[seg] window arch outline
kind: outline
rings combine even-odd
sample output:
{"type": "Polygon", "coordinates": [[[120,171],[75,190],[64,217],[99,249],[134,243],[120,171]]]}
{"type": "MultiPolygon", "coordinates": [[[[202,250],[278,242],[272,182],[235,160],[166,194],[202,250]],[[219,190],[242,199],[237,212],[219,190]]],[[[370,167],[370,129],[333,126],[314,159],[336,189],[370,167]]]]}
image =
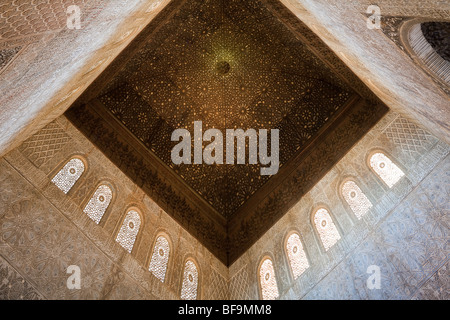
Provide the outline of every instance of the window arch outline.
{"type": "Polygon", "coordinates": [[[375,203],[372,198],[371,200],[371,195],[365,192],[366,188],[365,184],[361,183],[359,179],[357,179],[353,176],[348,176],[343,179],[339,185],[338,190],[338,194],[345,208],[349,213],[350,218],[351,217],[352,221],[356,223],[360,220],[362,220],[364,216],[370,212],[374,207],[374,203],[375,203]],[[359,218],[350,205],[344,195],[343,190],[344,185],[349,182],[353,182],[361,191],[361,192],[367,199],[371,205],[371,207],[359,218]]]}
{"type": "MultiPolygon", "coordinates": [[[[413,48],[410,39],[410,33],[415,26],[420,25],[425,23],[438,22],[449,23],[450,20],[428,17],[419,17],[415,18],[412,18],[402,23],[399,28],[398,32],[400,39],[401,44],[403,45],[407,53],[413,61],[427,76],[431,78],[437,82],[442,86],[447,87],[448,83],[436,72],[432,70],[413,48]]],[[[438,88],[442,91],[445,91],[440,87],[438,88]]],[[[435,53],[439,55],[436,51],[435,53]]]]}
{"type": "Polygon", "coordinates": [[[311,266],[310,257],[305,245],[304,240],[299,230],[295,229],[290,229],[286,234],[284,238],[283,245],[283,247],[285,258],[287,262],[288,267],[290,276],[292,281],[295,281],[301,277],[311,266]],[[294,234],[295,234],[299,237],[303,252],[304,252],[305,258],[308,265],[302,273],[295,278],[294,272],[293,272],[291,263],[287,249],[287,245],[289,238],[294,234]]]}
{"type": "Polygon", "coordinates": [[[367,154],[366,161],[366,165],[367,165],[369,169],[378,181],[381,181],[385,189],[389,190],[395,187],[403,178],[407,178],[406,170],[400,162],[388,152],[384,150],[380,149],[376,148],[378,149],[373,149],[368,152],[367,154]],[[377,173],[371,165],[371,160],[373,156],[378,153],[382,154],[388,159],[398,168],[403,172],[403,176],[399,178],[397,182],[396,182],[391,186],[377,173]]]}
{"type": "Polygon", "coordinates": [[[172,273],[171,271],[173,266],[172,264],[174,257],[174,247],[173,242],[170,235],[163,229],[159,229],[156,233],[153,239],[151,249],[150,249],[146,260],[146,264],[147,270],[151,273],[158,279],[150,270],[150,265],[155,247],[157,241],[159,237],[163,236],[167,241],[169,245],[169,255],[166,267],[164,282],[162,283],[169,283],[171,279],[172,273]]]}
{"type": "Polygon", "coordinates": [[[180,285],[179,289],[180,299],[181,299],[183,288],[184,276],[187,262],[189,261],[193,262],[197,270],[197,292],[195,301],[196,300],[201,300],[202,298],[202,274],[201,269],[197,260],[192,254],[186,254],[183,258],[183,266],[181,269],[180,285]]]}
{"type": "Polygon", "coordinates": [[[129,251],[127,249],[123,248],[121,244],[117,241],[117,238],[121,230],[123,224],[127,216],[130,211],[134,211],[138,213],[140,218],[140,224],[132,249],[132,251],[128,253],[134,255],[137,250],[139,246],[142,234],[141,230],[144,228],[145,223],[144,216],[141,209],[138,206],[134,205],[130,205],[132,206],[127,206],[117,224],[115,228],[114,235],[114,241],[119,245],[126,251],[128,252],[129,251]]]}
{"type": "Polygon", "coordinates": [[[261,268],[263,264],[266,260],[270,260],[271,261],[274,274],[275,284],[276,284],[277,296],[275,300],[279,299],[280,295],[279,280],[278,273],[275,267],[274,258],[272,254],[273,253],[267,252],[260,256],[259,262],[257,265],[256,275],[257,279],[259,295],[260,300],[264,300],[263,295],[263,290],[260,272],[261,272],[261,268]]]}
{"type": "MultiPolygon", "coordinates": [[[[83,213],[87,215],[84,211],[87,205],[88,205],[92,198],[95,194],[100,186],[105,185],[110,188],[110,189],[112,193],[111,199],[108,206],[102,216],[98,224],[100,226],[104,226],[109,217],[110,211],[112,210],[113,204],[116,199],[117,195],[117,190],[114,183],[108,179],[104,179],[99,182],[98,182],[93,189],[84,200],[82,203],[83,213]]],[[[89,215],[88,218],[90,218],[89,215]]]]}
{"type": "Polygon", "coordinates": [[[74,153],[67,157],[58,164],[55,168],[55,169],[50,172],[50,182],[54,185],[66,195],[70,195],[74,193],[77,189],[80,184],[80,182],[87,173],[89,169],[89,164],[87,160],[83,155],[76,153],[74,153]],[[75,159],[77,159],[81,161],[84,167],[83,171],[80,176],[79,176],[71,187],[67,192],[64,192],[53,180],[64,168],[71,161],[75,159]]]}
{"type": "Polygon", "coordinates": [[[343,237],[343,231],[340,226],[338,221],[334,214],[329,208],[327,205],[320,203],[313,207],[311,211],[310,216],[310,222],[314,231],[315,237],[321,252],[325,254],[330,250],[332,250],[339,242],[343,237]],[[338,233],[339,237],[335,243],[327,249],[326,249],[316,225],[315,221],[315,217],[316,213],[321,209],[325,209],[330,217],[338,233]]]}

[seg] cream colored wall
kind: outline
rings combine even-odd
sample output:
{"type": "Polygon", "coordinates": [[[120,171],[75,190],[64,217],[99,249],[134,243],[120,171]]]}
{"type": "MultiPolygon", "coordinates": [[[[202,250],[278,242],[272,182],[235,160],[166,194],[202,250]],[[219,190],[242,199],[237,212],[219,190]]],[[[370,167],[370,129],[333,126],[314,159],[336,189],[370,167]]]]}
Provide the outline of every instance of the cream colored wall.
{"type": "Polygon", "coordinates": [[[0,49],[22,46],[22,49],[12,63],[4,70],[0,70],[0,132],[0,156],[18,146],[27,138],[64,113],[81,94],[114,59],[171,0],[134,0],[120,1],[76,0],[70,3],[79,5],[82,13],[82,29],[69,30],[66,26],[67,15],[64,6],[59,7],[51,1],[47,2],[15,4],[14,2],[1,4],[0,27],[0,49]],[[42,19],[30,18],[34,14],[40,14],[48,20],[52,17],[58,17],[54,27],[43,28],[42,19]],[[33,33],[24,36],[14,28],[21,29],[25,26],[31,26],[33,33]],[[10,32],[17,35],[11,39],[6,37],[10,32]]]}
{"type": "MultiPolygon", "coordinates": [[[[364,0],[343,1],[339,0],[279,0],[285,5],[302,21],[316,33],[352,70],[366,85],[394,111],[407,117],[424,127],[442,140],[450,144],[450,126],[449,97],[432,81],[426,73],[403,52],[380,30],[372,30],[367,27],[367,19],[365,12],[372,1],[364,0]]],[[[446,1],[420,0],[409,1],[399,0],[384,0],[375,2],[380,8],[382,16],[420,17],[424,19],[450,21],[450,4],[446,1]]]]}
{"type": "MultiPolygon", "coordinates": [[[[127,1],[108,5],[93,23],[77,34],[62,30],[26,44],[26,51],[1,76],[0,155],[8,154],[0,159],[0,272],[13,284],[0,292],[0,297],[51,298],[130,298],[175,299],[179,297],[183,260],[189,254],[199,262],[201,275],[200,298],[258,298],[257,267],[264,253],[273,256],[281,298],[416,298],[443,297],[438,288],[444,287],[448,260],[445,244],[448,240],[448,199],[449,145],[449,125],[448,99],[425,74],[379,31],[367,30],[363,14],[370,1],[281,0],[303,21],[312,28],[395,113],[391,112],[367,135],[318,184],[242,257],[228,269],[176,223],[116,168],[61,115],[84,89],[157,13],[147,11],[155,2],[127,1]],[[142,208],[146,225],[132,254],[126,253],[114,240],[114,232],[122,214],[130,203],[142,208]],[[344,238],[326,253],[322,251],[309,221],[311,210],[320,203],[328,204],[344,238]],[[167,232],[175,246],[167,283],[162,284],[146,270],[152,242],[160,229],[167,232]],[[367,167],[365,156],[374,148],[386,150],[405,171],[406,177],[391,189],[387,189],[367,167]],[[118,195],[99,227],[82,214],[83,205],[97,183],[105,178],[115,185],[118,195]],[[355,220],[338,195],[338,185],[345,176],[355,176],[375,206],[361,221],[355,220]],[[74,154],[85,155],[89,169],[69,195],[62,194],[49,180],[55,169],[74,154]],[[292,280],[282,246],[285,234],[293,230],[300,231],[312,266],[296,281],[292,280]],[[85,290],[67,291],[65,270],[69,264],[79,264],[84,275],[85,290]],[[380,264],[383,276],[382,290],[370,292],[365,285],[366,271],[369,264],[380,264]],[[69,139],[61,145],[50,137],[54,134],[65,136],[69,139]],[[36,133],[37,146],[20,144],[36,133]],[[52,120],[48,136],[40,130],[52,120]],[[97,34],[95,30],[102,30],[103,37],[92,43],[97,34]],[[49,147],[48,153],[38,147],[49,147]]],[[[382,14],[450,20],[450,9],[445,1],[383,1],[378,1],[382,14]]],[[[169,2],[165,0],[157,10],[169,2]]]]}
{"type": "Polygon", "coordinates": [[[387,299],[446,298],[446,282],[445,275],[448,269],[448,249],[446,245],[449,238],[448,219],[449,176],[450,170],[449,146],[419,126],[391,111],[309,192],[253,246],[230,267],[230,298],[235,299],[259,299],[258,267],[263,257],[269,255],[273,260],[281,299],[387,299]],[[341,235],[341,240],[328,251],[324,250],[311,222],[311,214],[321,205],[328,207],[341,235]],[[390,189],[368,168],[367,159],[371,151],[382,150],[407,174],[390,189]],[[359,221],[340,195],[339,188],[342,182],[352,176],[375,206],[359,221]],[[284,247],[286,236],[292,231],[297,231],[300,235],[308,257],[310,266],[297,280],[293,280],[284,247]],[[381,270],[381,289],[371,291],[365,283],[368,278],[367,267],[377,264],[381,270]]]}
{"type": "Polygon", "coordinates": [[[15,297],[62,299],[179,299],[183,264],[187,257],[193,257],[200,266],[200,299],[260,299],[257,270],[262,257],[268,255],[273,259],[281,298],[286,299],[370,299],[442,297],[446,290],[438,291],[445,283],[448,254],[445,244],[448,240],[448,215],[449,146],[398,114],[390,112],[306,195],[265,235],[228,269],[151,200],[62,116],[0,160],[0,269],[10,283],[22,283],[19,289],[4,287],[0,294],[4,299],[15,297]],[[324,251],[310,221],[313,209],[320,205],[327,205],[343,238],[328,251],[324,251]],[[132,253],[127,253],[114,240],[123,215],[129,206],[137,206],[144,213],[144,223],[132,253]],[[404,171],[406,175],[390,190],[366,165],[368,154],[374,150],[384,150],[404,171]],[[166,283],[162,283],[147,270],[153,242],[161,230],[170,236],[173,247],[166,283]],[[361,220],[357,220],[338,193],[339,185],[347,177],[353,177],[375,206],[361,220]],[[96,225],[81,210],[98,184],[103,181],[111,182],[115,191],[115,197],[100,224],[96,225]],[[82,156],[87,162],[87,170],[67,196],[51,183],[52,175],[73,155],[82,156]],[[300,233],[311,267],[294,282],[283,246],[286,235],[293,230],[300,233]],[[368,265],[379,265],[382,273],[382,289],[370,291],[365,284],[368,265]],[[68,290],[66,269],[69,265],[79,265],[82,272],[82,290],[68,290]]]}

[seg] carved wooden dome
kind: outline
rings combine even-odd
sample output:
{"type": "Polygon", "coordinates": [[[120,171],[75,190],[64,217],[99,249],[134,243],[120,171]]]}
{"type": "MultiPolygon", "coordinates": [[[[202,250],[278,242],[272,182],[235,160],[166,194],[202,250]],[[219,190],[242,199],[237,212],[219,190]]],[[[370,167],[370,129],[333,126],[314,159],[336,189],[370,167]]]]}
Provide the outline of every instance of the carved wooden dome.
{"type": "Polygon", "coordinates": [[[136,39],[112,64],[68,112],[69,118],[132,179],[170,214],[225,263],[231,263],[267,230],[344,155],[355,142],[385,113],[386,109],[326,46],[305,26],[276,1],[237,0],[182,1],[174,0],[136,39]],[[171,151],[176,143],[171,141],[171,133],[180,127],[193,131],[194,121],[202,121],[204,129],[280,129],[280,171],[274,176],[261,176],[259,165],[242,165],[172,164],[171,151]]]}

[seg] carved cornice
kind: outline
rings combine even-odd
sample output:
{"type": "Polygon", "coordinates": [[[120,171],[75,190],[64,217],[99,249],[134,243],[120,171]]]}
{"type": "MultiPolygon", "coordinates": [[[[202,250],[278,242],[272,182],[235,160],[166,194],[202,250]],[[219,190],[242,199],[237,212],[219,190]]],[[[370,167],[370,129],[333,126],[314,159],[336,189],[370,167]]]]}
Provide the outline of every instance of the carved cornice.
{"type": "Polygon", "coordinates": [[[344,115],[343,113],[331,128],[324,130],[313,146],[299,153],[294,159],[295,167],[283,181],[262,197],[255,196],[229,221],[228,226],[229,248],[230,252],[229,263],[233,263],[291,208],[297,203],[299,199],[309,191],[351,148],[362,137],[388,112],[388,108],[381,103],[373,105],[359,98],[344,115]]]}

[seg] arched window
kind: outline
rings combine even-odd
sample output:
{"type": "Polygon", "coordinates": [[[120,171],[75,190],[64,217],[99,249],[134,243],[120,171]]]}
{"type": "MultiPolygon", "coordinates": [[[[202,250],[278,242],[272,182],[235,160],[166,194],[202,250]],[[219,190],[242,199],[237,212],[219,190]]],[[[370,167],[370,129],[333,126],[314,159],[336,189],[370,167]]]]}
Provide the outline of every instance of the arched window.
{"type": "Polygon", "coordinates": [[[164,282],[167,268],[169,260],[170,248],[169,242],[165,237],[161,235],[157,239],[154,247],[149,269],[153,274],[156,277],[162,282],[164,282]]]}
{"type": "Polygon", "coordinates": [[[140,216],[138,212],[134,210],[130,210],[126,215],[120,230],[117,236],[116,241],[125,249],[130,253],[131,253],[141,224],[141,220],[140,216]]]}
{"type": "Polygon", "coordinates": [[[394,186],[404,175],[403,171],[390,160],[385,154],[379,152],[372,155],[370,159],[370,166],[376,173],[390,188],[394,186]]]}
{"type": "Polygon", "coordinates": [[[84,209],[84,213],[86,213],[94,222],[98,224],[102,218],[110,203],[112,199],[112,191],[110,187],[106,185],[100,185],[96,190],[84,209]]]}
{"type": "Polygon", "coordinates": [[[412,50],[421,62],[437,77],[448,85],[450,82],[450,51],[449,47],[450,27],[450,23],[448,22],[429,21],[424,23],[417,23],[411,27],[408,33],[408,41],[412,50]]]}
{"type": "Polygon", "coordinates": [[[286,242],[286,250],[289,262],[293,275],[294,279],[297,279],[309,266],[307,258],[301,242],[300,237],[297,233],[292,233],[288,238],[286,242]]]}
{"type": "Polygon", "coordinates": [[[327,209],[322,208],[317,210],[314,216],[314,223],[322,243],[326,251],[334,245],[341,238],[339,233],[327,209]]]}
{"type": "Polygon", "coordinates": [[[196,264],[191,260],[187,260],[185,264],[181,293],[181,299],[186,300],[197,300],[198,282],[198,270],[196,264]]]}
{"type": "Polygon", "coordinates": [[[372,204],[370,201],[354,181],[349,180],[345,182],[342,186],[342,195],[348,204],[355,215],[359,219],[365,214],[372,208],[372,204]]]}
{"type": "Polygon", "coordinates": [[[77,158],[73,158],[56,174],[52,181],[56,186],[66,194],[67,194],[84,172],[85,168],[83,161],[77,158]]]}
{"type": "Polygon", "coordinates": [[[263,260],[260,266],[259,273],[259,279],[261,290],[261,295],[263,300],[273,300],[277,299],[279,295],[275,273],[272,261],[269,257],[263,260]]]}

